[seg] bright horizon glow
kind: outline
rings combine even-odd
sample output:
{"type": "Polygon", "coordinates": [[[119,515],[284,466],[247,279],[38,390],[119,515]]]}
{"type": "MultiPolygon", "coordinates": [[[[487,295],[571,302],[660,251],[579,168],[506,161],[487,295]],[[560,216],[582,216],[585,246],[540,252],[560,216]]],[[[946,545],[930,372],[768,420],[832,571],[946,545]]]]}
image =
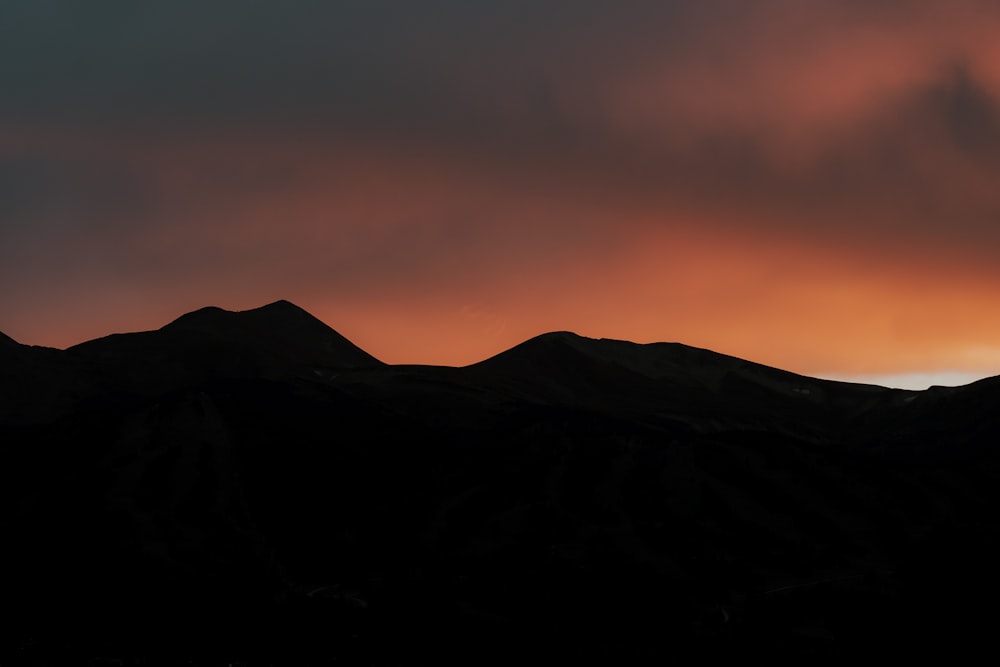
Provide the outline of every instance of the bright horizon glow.
{"type": "MultiPolygon", "coordinates": [[[[999,373],[979,370],[931,370],[925,371],[849,373],[812,372],[762,358],[758,355],[739,353],[717,346],[697,345],[685,340],[636,340],[627,336],[615,335],[598,325],[577,329],[555,326],[542,330],[530,331],[521,327],[518,334],[508,331],[508,322],[488,309],[465,306],[452,323],[458,330],[453,332],[455,339],[474,338],[475,345],[450,351],[461,356],[456,360],[434,359],[422,345],[422,338],[417,335],[417,344],[410,348],[395,346],[401,325],[398,320],[403,314],[396,312],[392,318],[382,319],[369,312],[363,320],[375,328],[344,329],[306,308],[312,314],[366,352],[391,365],[439,365],[460,367],[488,359],[536,336],[555,331],[571,331],[581,336],[629,341],[639,344],[662,342],[677,342],[815,378],[843,382],[876,385],[890,388],[921,391],[933,386],[953,387],[966,385],[999,373]]],[[[178,313],[163,321],[152,322],[146,327],[128,327],[107,331],[97,336],[157,329],[184,313],[178,313]]],[[[996,356],[988,350],[979,350],[977,354],[968,353],[961,355],[965,361],[976,358],[984,361],[996,356]]],[[[66,344],[50,346],[62,349],[93,339],[85,338],[66,344]]],[[[225,308],[234,311],[253,309],[261,306],[251,305],[238,308],[225,308]]],[[[25,341],[12,337],[17,342],[24,344],[45,344],[35,341],[25,341]]],[[[406,322],[412,327],[416,320],[406,322]]]]}
{"type": "Polygon", "coordinates": [[[973,372],[951,371],[921,372],[878,375],[820,375],[816,378],[844,382],[876,385],[890,388],[923,391],[933,386],[952,387],[964,386],[994,375],[973,372]]]}

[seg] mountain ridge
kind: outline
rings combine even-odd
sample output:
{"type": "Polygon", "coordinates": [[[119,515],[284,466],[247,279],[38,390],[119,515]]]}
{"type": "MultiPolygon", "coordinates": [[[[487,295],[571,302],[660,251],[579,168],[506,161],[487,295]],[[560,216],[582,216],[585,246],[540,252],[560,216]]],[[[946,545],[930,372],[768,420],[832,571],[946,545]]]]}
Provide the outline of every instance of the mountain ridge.
{"type": "MultiPolygon", "coordinates": [[[[710,371],[716,382],[727,372],[740,370],[744,373],[765,373],[783,376],[787,384],[806,382],[818,386],[849,386],[857,388],[892,389],[879,384],[826,379],[803,374],[713,350],[674,341],[660,341],[642,343],[607,337],[591,338],[565,329],[539,334],[479,361],[461,366],[441,366],[449,368],[500,368],[512,358],[534,347],[563,343],[590,357],[616,363],[629,370],[652,378],[677,377],[681,363],[691,366],[703,365],[703,371],[710,371]]],[[[385,365],[377,358],[301,307],[284,298],[258,307],[242,310],[229,310],[216,306],[207,306],[182,314],[158,329],[124,333],[113,333],[69,346],[65,351],[77,351],[97,348],[109,341],[161,332],[209,333],[215,335],[221,331],[230,333],[249,330],[272,343],[300,345],[302,341],[290,336],[288,332],[305,333],[314,339],[324,336],[329,338],[319,345],[344,355],[334,366],[357,367],[385,365]]],[[[23,345],[0,332],[0,345],[6,347],[23,345]]],[[[403,363],[391,366],[429,366],[425,364],[403,363]]],[[[709,381],[703,374],[701,382],[709,381]]],[[[333,361],[327,354],[326,363],[333,361]]],[[[926,391],[922,390],[898,390],[892,391],[926,391]]]]}
{"type": "Polygon", "coordinates": [[[65,350],[70,356],[117,367],[129,386],[136,387],[155,384],[158,377],[160,388],[181,386],[199,382],[210,376],[245,378],[253,377],[284,378],[311,372],[312,368],[345,369],[382,366],[381,362],[302,309],[286,301],[279,301],[259,308],[242,311],[230,311],[211,306],[184,314],[156,330],[112,335],[78,344],[65,350]]]}
{"type": "Polygon", "coordinates": [[[106,655],[151,656],[168,665],[179,656],[264,656],[273,664],[364,664],[512,662],[541,645],[548,656],[642,665],[676,658],[852,655],[872,641],[896,657],[904,644],[921,656],[926,639],[950,651],[977,623],[976,601],[1000,595],[995,563],[1000,557],[1000,413],[1000,377],[957,388],[909,391],[815,379],[678,343],[639,344],[551,331],[476,364],[460,367],[383,364],[292,303],[234,312],[211,307],[183,315],[155,331],[110,335],[63,351],[2,344],[13,360],[0,375],[0,485],[6,495],[0,511],[7,547],[0,558],[5,594],[0,609],[16,621],[13,649],[0,640],[0,661],[25,664],[20,647],[41,643],[51,654],[27,664],[84,664],[106,655]],[[113,611],[96,615],[94,599],[113,611]]]}

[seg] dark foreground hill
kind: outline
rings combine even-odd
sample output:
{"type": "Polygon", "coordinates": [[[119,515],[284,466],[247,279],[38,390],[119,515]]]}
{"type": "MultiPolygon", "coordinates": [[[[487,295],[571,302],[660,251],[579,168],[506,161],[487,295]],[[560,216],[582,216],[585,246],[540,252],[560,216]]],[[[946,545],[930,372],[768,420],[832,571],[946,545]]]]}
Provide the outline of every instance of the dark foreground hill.
{"type": "Polygon", "coordinates": [[[540,336],[479,364],[463,368],[383,365],[295,305],[280,302],[240,314],[204,308],[153,332],[111,336],[63,351],[24,346],[0,335],[0,438],[4,583],[1,664],[356,664],[495,663],[594,660],[617,664],[720,659],[885,657],[896,659],[988,647],[997,619],[1000,486],[1000,380],[915,392],[818,380],[679,344],[642,345],[556,333],[540,336]]]}

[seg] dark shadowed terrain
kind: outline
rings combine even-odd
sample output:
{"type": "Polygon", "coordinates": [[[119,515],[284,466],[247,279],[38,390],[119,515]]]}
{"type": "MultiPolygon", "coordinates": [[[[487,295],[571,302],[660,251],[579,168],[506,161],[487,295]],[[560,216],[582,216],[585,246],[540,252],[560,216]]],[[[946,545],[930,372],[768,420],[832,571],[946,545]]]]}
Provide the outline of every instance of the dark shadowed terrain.
{"type": "Polygon", "coordinates": [[[642,664],[675,660],[950,656],[988,646],[996,630],[1000,553],[1000,379],[920,392],[816,380],[685,345],[593,340],[562,332],[539,336],[486,361],[464,368],[384,365],[299,308],[280,301],[250,312],[201,309],[152,332],[108,336],[63,351],[26,346],[0,335],[0,432],[4,613],[0,664],[312,664],[553,663],[642,664]]]}

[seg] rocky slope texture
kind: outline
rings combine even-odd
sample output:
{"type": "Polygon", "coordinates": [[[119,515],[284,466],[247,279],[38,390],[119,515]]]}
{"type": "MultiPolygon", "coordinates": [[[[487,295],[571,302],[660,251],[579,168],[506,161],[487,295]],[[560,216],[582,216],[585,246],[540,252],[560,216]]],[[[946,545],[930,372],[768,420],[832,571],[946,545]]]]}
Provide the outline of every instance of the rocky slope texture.
{"type": "Polygon", "coordinates": [[[610,663],[884,652],[894,657],[973,648],[989,640],[1000,550],[999,380],[917,392],[817,380],[679,344],[642,345],[556,333],[539,336],[486,361],[464,368],[384,365],[293,304],[280,302],[238,314],[210,307],[182,317],[157,331],[110,336],[62,351],[24,346],[0,335],[0,444],[6,618],[16,618],[0,651],[4,664],[83,663],[90,659],[296,664],[557,661],[593,658],[610,663]]]}

